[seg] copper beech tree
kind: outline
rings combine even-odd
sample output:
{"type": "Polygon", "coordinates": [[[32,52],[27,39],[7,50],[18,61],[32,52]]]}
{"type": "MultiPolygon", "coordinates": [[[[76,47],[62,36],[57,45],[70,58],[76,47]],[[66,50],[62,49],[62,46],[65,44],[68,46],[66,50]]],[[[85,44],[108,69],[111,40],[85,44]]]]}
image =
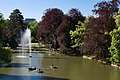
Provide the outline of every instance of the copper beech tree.
{"type": "Polygon", "coordinates": [[[105,59],[105,58],[110,56],[110,54],[108,48],[110,47],[111,43],[111,39],[110,35],[104,33],[109,33],[111,31],[115,28],[116,28],[115,23],[115,21],[113,17],[118,11],[120,9],[118,8],[119,0],[113,0],[111,1],[107,1],[109,2],[103,1],[99,3],[98,3],[94,6],[95,8],[93,11],[92,9],[93,13],[98,17],[91,17],[89,20],[89,21],[85,27],[87,28],[85,29],[90,29],[90,31],[85,34],[84,37],[84,44],[85,45],[81,46],[84,53],[91,53],[96,55],[96,59],[105,59]]]}
{"type": "Polygon", "coordinates": [[[70,48],[70,36],[69,31],[72,30],[70,29],[75,30],[75,26],[78,22],[80,19],[80,21],[84,21],[85,17],[83,17],[78,9],[73,8],[66,14],[63,13],[62,10],[55,8],[51,8],[53,9],[47,9],[44,14],[42,18],[42,21],[39,23],[40,25],[37,36],[39,41],[40,41],[45,44],[52,44],[52,47],[55,48],[59,47],[60,45],[60,51],[63,52],[68,48],[70,48]]]}
{"type": "Polygon", "coordinates": [[[57,29],[61,23],[62,21],[63,15],[64,15],[62,11],[62,10],[55,8],[50,8],[52,9],[47,9],[42,17],[42,21],[40,22],[40,26],[37,37],[38,37],[39,41],[41,41],[46,44],[52,44],[52,47],[56,49],[58,44],[57,39],[57,29]]]}

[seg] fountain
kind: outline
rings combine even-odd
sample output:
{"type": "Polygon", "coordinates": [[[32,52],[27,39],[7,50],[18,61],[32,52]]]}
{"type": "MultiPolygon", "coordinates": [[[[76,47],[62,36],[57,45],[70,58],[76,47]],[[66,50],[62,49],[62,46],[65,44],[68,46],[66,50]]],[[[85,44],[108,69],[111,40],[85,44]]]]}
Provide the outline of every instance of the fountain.
{"type": "Polygon", "coordinates": [[[22,32],[21,41],[21,45],[20,49],[22,50],[22,53],[18,54],[20,55],[16,57],[20,57],[24,58],[28,57],[28,56],[25,55],[27,49],[28,50],[29,50],[29,57],[30,57],[32,57],[31,52],[31,32],[29,28],[27,28],[23,34],[22,32]]]}

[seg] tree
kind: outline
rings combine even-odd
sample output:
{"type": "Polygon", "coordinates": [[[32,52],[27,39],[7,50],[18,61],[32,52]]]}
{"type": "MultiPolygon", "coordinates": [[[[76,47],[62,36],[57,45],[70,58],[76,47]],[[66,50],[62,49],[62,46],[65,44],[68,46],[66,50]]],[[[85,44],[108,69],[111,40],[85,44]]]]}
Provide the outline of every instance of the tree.
{"type": "Polygon", "coordinates": [[[11,34],[11,32],[9,28],[10,24],[10,20],[6,19],[8,20],[4,20],[4,27],[2,31],[3,38],[2,36],[3,40],[3,46],[8,46],[8,43],[11,36],[10,32],[11,34]]]}
{"type": "Polygon", "coordinates": [[[62,22],[58,28],[57,29],[57,39],[60,46],[60,52],[62,53],[66,53],[68,47],[69,49],[70,47],[70,36],[69,32],[71,28],[70,18],[71,19],[69,16],[65,15],[64,14],[62,22]]]}
{"type": "Polygon", "coordinates": [[[29,24],[31,32],[32,38],[32,42],[37,42],[37,33],[39,25],[37,22],[30,22],[29,24]]]}
{"type": "Polygon", "coordinates": [[[3,26],[4,23],[3,16],[3,15],[4,14],[0,13],[0,47],[1,49],[3,43],[3,39],[2,32],[4,24],[3,26]]]}
{"type": "Polygon", "coordinates": [[[94,53],[96,55],[96,59],[104,59],[108,57],[109,57],[110,54],[108,48],[109,46],[110,48],[111,38],[108,34],[105,34],[105,32],[109,32],[108,33],[114,29],[115,28],[116,28],[115,24],[115,20],[113,19],[113,15],[117,13],[118,9],[118,2],[119,4],[118,0],[113,0],[111,1],[107,1],[109,2],[103,1],[101,2],[96,4],[94,7],[96,8],[93,10],[94,14],[98,15],[97,16],[96,18],[92,17],[89,21],[87,25],[85,26],[88,30],[89,29],[91,30],[85,34],[84,37],[84,45],[82,47],[83,52],[90,53],[94,53]]]}
{"type": "Polygon", "coordinates": [[[43,40],[41,39],[45,40],[44,42],[46,41],[47,45],[48,43],[48,42],[52,44],[54,48],[57,48],[57,43],[58,45],[57,40],[57,33],[56,35],[57,30],[56,30],[59,26],[61,24],[63,15],[64,15],[62,11],[62,10],[55,8],[51,8],[53,9],[47,9],[45,12],[43,18],[42,16],[42,21],[40,23],[40,28],[38,32],[38,39],[41,40],[39,39],[43,40]],[[47,38],[47,41],[45,39],[47,38]]]}
{"type": "Polygon", "coordinates": [[[70,32],[71,36],[71,43],[73,48],[77,48],[76,47],[80,48],[80,47],[83,43],[83,36],[87,30],[86,31],[85,25],[87,24],[88,20],[87,19],[83,22],[78,21],[78,24],[76,26],[76,30],[74,31],[71,30],[70,32]]]}
{"type": "Polygon", "coordinates": [[[12,52],[10,50],[6,49],[3,48],[4,40],[3,29],[4,31],[5,25],[5,21],[3,17],[3,15],[4,14],[0,13],[0,64],[3,63],[9,63],[11,60],[11,54],[12,52]]]}
{"type": "Polygon", "coordinates": [[[21,32],[22,30],[23,32],[26,27],[24,23],[24,19],[21,12],[20,13],[19,9],[17,9],[13,10],[13,11],[9,17],[10,19],[10,24],[9,28],[11,32],[10,34],[11,36],[9,40],[9,46],[14,49],[17,47],[19,42],[20,42],[21,32]]]}
{"type": "Polygon", "coordinates": [[[110,34],[112,38],[111,46],[110,46],[109,50],[111,54],[111,58],[110,59],[112,63],[120,63],[120,10],[117,15],[114,16],[117,28],[118,29],[114,29],[114,30],[110,32],[110,34]]]}
{"type": "Polygon", "coordinates": [[[76,26],[78,23],[78,21],[84,22],[85,18],[81,13],[79,10],[80,9],[73,8],[72,9],[68,11],[67,15],[71,17],[71,21],[70,19],[71,23],[72,28],[70,28],[74,31],[76,28],[75,24],[76,26]]]}
{"type": "Polygon", "coordinates": [[[65,15],[64,16],[62,22],[58,28],[57,31],[58,37],[57,37],[60,47],[60,52],[63,53],[67,54],[68,52],[71,56],[72,53],[70,53],[71,51],[71,43],[70,45],[71,42],[70,35],[69,31],[70,33],[70,30],[73,30],[74,31],[76,26],[75,26],[78,22],[79,21],[83,22],[85,18],[78,9],[74,8],[73,8],[65,15]]]}

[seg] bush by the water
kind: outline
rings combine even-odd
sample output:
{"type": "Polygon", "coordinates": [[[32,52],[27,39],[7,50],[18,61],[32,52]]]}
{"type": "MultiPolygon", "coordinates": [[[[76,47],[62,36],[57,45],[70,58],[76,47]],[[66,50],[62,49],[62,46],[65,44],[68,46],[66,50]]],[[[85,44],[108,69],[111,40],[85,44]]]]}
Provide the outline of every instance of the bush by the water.
{"type": "Polygon", "coordinates": [[[0,64],[3,63],[7,63],[11,62],[11,57],[12,53],[10,49],[0,49],[0,64]]]}

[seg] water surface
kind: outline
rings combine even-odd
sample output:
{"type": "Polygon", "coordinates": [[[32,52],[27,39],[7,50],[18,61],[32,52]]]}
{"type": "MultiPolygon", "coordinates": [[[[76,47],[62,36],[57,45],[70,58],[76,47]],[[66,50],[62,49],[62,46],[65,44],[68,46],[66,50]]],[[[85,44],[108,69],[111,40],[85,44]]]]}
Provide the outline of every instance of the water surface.
{"type": "Polygon", "coordinates": [[[26,57],[28,58],[23,57],[25,58],[15,57],[19,54],[14,53],[13,55],[13,59],[11,65],[10,65],[6,67],[0,67],[0,80],[120,80],[120,70],[116,68],[114,68],[108,65],[103,65],[94,61],[85,59],[78,57],[73,57],[61,55],[49,56],[48,54],[44,53],[32,53],[33,58],[26,57]],[[36,71],[29,71],[28,68],[32,66],[36,66],[35,67],[40,68],[45,72],[43,73],[39,73],[36,71]],[[57,69],[53,69],[50,67],[52,64],[58,66],[58,68],[57,69]]]}

